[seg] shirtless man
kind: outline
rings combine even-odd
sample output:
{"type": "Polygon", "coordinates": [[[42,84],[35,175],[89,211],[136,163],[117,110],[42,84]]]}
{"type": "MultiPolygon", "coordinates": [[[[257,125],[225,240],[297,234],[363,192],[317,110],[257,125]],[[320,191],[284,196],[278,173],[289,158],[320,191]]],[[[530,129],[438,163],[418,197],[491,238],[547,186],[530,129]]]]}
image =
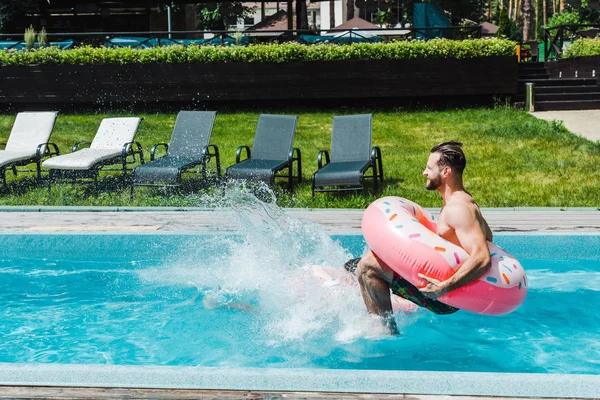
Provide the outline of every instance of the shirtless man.
{"type": "MultiPolygon", "coordinates": [[[[427,285],[418,289],[397,274],[369,250],[358,262],[356,272],[364,301],[369,313],[381,316],[393,335],[398,332],[393,314],[390,296],[390,291],[438,314],[449,314],[459,310],[438,301],[438,297],[480,278],[492,264],[486,241],[492,241],[492,232],[471,195],[464,189],[462,174],[466,164],[466,159],[461,148],[462,144],[457,142],[445,142],[433,147],[423,174],[427,179],[426,186],[427,190],[438,190],[444,203],[437,225],[437,234],[464,249],[470,256],[458,266],[456,272],[444,282],[419,274],[427,285]]],[[[352,269],[352,260],[346,265],[346,269],[352,269]]]]}

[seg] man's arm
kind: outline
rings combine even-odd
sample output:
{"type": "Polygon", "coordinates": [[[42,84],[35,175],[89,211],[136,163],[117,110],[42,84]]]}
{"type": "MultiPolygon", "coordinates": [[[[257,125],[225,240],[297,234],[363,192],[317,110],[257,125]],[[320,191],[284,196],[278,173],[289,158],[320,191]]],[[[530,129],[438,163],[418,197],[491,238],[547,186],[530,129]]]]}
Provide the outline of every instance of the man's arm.
{"type": "Polygon", "coordinates": [[[426,287],[419,289],[427,296],[434,299],[442,295],[474,281],[482,276],[491,267],[491,259],[485,236],[477,219],[475,211],[464,205],[459,205],[445,210],[445,221],[455,232],[459,241],[464,249],[470,256],[458,266],[457,270],[451,277],[446,280],[441,282],[435,279],[419,274],[420,277],[428,282],[426,287]]]}

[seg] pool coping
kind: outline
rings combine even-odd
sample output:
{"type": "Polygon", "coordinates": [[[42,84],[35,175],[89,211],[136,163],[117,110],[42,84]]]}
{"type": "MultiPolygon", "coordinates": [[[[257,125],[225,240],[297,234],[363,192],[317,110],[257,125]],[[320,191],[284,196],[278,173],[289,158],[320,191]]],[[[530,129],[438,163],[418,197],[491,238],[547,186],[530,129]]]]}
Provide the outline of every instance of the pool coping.
{"type": "MultiPolygon", "coordinates": [[[[14,206],[0,205],[0,212],[176,212],[199,211],[216,211],[227,208],[203,207],[185,207],[139,206],[14,206]]],[[[594,212],[600,212],[600,205],[597,207],[481,207],[482,212],[489,211],[569,211],[594,212]]],[[[350,208],[308,208],[295,207],[291,208],[283,208],[284,210],[295,211],[361,211],[364,209],[350,208]]],[[[439,211],[439,208],[423,207],[427,210],[432,211],[439,211]]]]}
{"type": "MultiPolygon", "coordinates": [[[[221,235],[228,235],[235,236],[240,234],[234,231],[213,232],[175,231],[98,231],[90,230],[80,231],[76,230],[64,231],[4,231],[0,230],[0,236],[41,236],[45,235],[56,236],[83,235],[114,236],[122,235],[125,236],[133,235],[148,236],[211,236],[216,234],[221,235]]],[[[594,231],[554,231],[550,232],[538,231],[518,231],[514,232],[508,231],[494,232],[494,237],[513,236],[600,236],[600,232],[594,231]]],[[[357,232],[331,231],[326,231],[329,236],[356,236],[361,234],[357,232]]]]}
{"type": "Polygon", "coordinates": [[[566,398],[597,398],[599,394],[600,375],[586,374],[560,374],[405,371],[316,369],[298,368],[253,368],[145,366],[54,364],[18,364],[0,363],[0,386],[47,386],[80,387],[178,389],[231,390],[323,392],[448,395],[566,398]]]}
{"type": "MultiPolygon", "coordinates": [[[[0,208],[0,216],[4,222],[0,226],[0,232],[29,231],[134,231],[213,232],[236,231],[240,228],[240,215],[232,208],[167,208],[59,207],[16,207],[0,208]]],[[[500,209],[482,209],[483,214],[494,233],[499,232],[600,232],[600,210],[592,208],[562,209],[556,208],[504,208],[500,209]]],[[[321,225],[327,232],[360,232],[363,209],[310,209],[288,208],[283,210],[298,219],[321,225]]],[[[439,214],[439,209],[427,208],[434,215],[439,214]]]]}

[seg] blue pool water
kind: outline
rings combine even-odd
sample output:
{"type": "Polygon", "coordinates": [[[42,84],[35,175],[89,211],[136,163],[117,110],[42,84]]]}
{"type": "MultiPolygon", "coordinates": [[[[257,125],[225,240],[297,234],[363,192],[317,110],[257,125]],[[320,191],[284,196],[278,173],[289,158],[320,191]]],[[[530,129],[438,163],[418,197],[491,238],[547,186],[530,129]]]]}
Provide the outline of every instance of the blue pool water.
{"type": "Polygon", "coordinates": [[[492,317],[463,312],[441,317],[424,311],[396,315],[402,335],[388,338],[378,328],[378,321],[367,315],[356,286],[325,287],[310,272],[310,264],[341,265],[347,257],[361,255],[365,245],[360,235],[326,235],[312,231],[292,238],[272,231],[259,235],[195,234],[191,235],[167,234],[118,235],[106,234],[0,235],[0,362],[133,365],[271,367],[492,372],[530,372],[583,374],[600,374],[600,321],[597,308],[600,303],[600,235],[497,235],[495,241],[520,259],[529,276],[529,295],[522,307],[508,316],[492,317]]]}

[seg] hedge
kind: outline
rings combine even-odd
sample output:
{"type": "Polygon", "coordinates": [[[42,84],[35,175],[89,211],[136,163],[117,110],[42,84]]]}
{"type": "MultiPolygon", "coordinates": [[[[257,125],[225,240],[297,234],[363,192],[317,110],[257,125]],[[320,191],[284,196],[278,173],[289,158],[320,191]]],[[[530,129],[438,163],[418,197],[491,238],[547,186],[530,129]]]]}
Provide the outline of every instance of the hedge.
{"type": "Polygon", "coordinates": [[[436,58],[445,58],[462,59],[495,56],[514,56],[515,42],[504,39],[493,38],[491,39],[473,39],[458,41],[439,39],[428,41],[402,41],[383,43],[368,43],[345,45],[334,45],[326,44],[306,45],[295,43],[250,45],[246,47],[238,46],[170,46],[144,49],[122,48],[95,48],[86,46],[72,49],[62,50],[55,47],[51,47],[28,51],[0,50],[0,66],[10,66],[40,64],[137,64],[160,63],[220,63],[237,62],[258,63],[262,62],[277,63],[296,61],[372,60],[394,60],[436,58]]]}
{"type": "Polygon", "coordinates": [[[596,56],[600,55],[600,38],[581,38],[577,39],[569,46],[568,46],[563,54],[563,58],[569,58],[589,56],[596,56]]]}

